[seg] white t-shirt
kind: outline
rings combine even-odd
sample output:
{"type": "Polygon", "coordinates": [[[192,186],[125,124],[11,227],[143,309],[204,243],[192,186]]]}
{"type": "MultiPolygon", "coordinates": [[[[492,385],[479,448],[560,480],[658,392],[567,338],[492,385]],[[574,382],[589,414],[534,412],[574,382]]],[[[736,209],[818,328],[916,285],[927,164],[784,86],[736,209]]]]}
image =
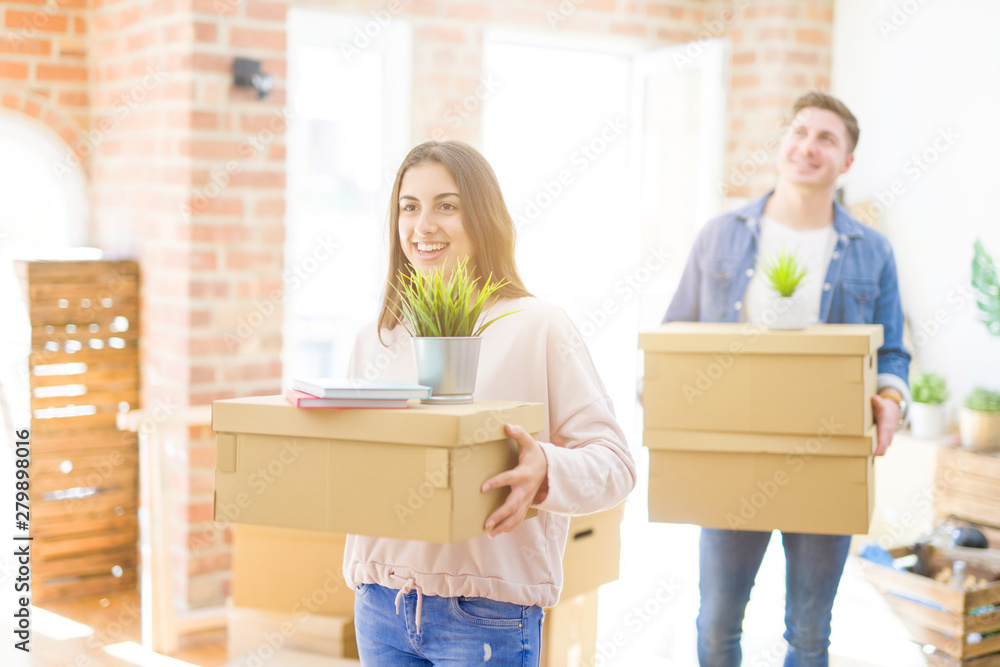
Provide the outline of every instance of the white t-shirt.
{"type": "Polygon", "coordinates": [[[757,266],[747,288],[742,313],[745,321],[759,323],[759,318],[778,295],[769,285],[763,269],[779,251],[795,253],[806,266],[806,274],[795,293],[808,300],[812,323],[819,322],[820,306],[826,275],[837,241],[837,234],[832,224],[819,229],[799,230],[791,228],[764,214],[760,220],[757,266]]]}

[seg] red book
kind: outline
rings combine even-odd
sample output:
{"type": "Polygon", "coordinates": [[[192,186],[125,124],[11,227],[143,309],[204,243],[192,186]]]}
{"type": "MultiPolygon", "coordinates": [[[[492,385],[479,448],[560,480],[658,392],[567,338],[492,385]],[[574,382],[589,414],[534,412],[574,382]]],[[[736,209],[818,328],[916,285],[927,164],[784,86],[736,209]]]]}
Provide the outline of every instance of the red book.
{"type": "Polygon", "coordinates": [[[319,398],[290,387],[285,390],[285,399],[297,408],[349,408],[404,409],[408,408],[407,399],[366,399],[352,398],[348,399],[330,398],[319,398]]]}

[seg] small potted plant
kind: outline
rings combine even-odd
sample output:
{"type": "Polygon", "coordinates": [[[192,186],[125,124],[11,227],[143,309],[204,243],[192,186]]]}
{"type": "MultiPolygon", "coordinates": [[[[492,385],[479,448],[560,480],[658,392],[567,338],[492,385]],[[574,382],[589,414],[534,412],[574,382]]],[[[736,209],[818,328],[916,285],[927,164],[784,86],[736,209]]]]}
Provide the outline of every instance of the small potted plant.
{"type": "Polygon", "coordinates": [[[806,268],[794,253],[779,250],[762,268],[770,286],[778,295],[771,302],[772,312],[763,314],[761,320],[769,329],[786,330],[805,329],[810,323],[809,304],[796,293],[799,286],[806,274],[806,268]]]}
{"type": "Polygon", "coordinates": [[[1000,448],[1000,392],[991,391],[983,388],[976,388],[966,398],[960,417],[960,428],[962,445],[973,450],[990,450],[1000,448]]]}
{"type": "Polygon", "coordinates": [[[493,282],[492,275],[479,286],[480,280],[469,276],[466,260],[462,260],[446,278],[444,271],[435,271],[425,275],[418,270],[400,271],[399,313],[395,313],[397,321],[413,336],[413,347],[418,383],[432,387],[432,396],[421,402],[445,404],[472,403],[483,331],[493,323],[512,312],[502,314],[482,324],[477,324],[491,297],[506,281],[493,282]]]}
{"type": "Polygon", "coordinates": [[[945,429],[945,413],[943,403],[948,397],[946,381],[942,376],[931,373],[921,373],[914,376],[911,380],[911,387],[912,403],[909,410],[909,420],[911,433],[915,438],[932,439],[941,437],[945,429]]]}

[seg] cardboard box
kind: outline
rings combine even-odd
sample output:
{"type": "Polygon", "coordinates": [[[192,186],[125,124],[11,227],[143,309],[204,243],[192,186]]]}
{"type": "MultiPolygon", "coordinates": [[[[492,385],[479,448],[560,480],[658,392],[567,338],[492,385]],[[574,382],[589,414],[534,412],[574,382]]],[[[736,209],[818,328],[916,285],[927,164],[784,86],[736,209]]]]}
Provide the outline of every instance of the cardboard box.
{"type": "Polygon", "coordinates": [[[503,401],[488,401],[452,406],[423,405],[414,400],[407,410],[301,410],[289,405],[281,395],[216,401],[213,405],[213,427],[217,434],[215,517],[217,521],[370,535],[437,542],[455,542],[482,534],[484,521],[506,499],[507,487],[484,493],[479,490],[486,479],[517,464],[517,444],[503,432],[505,423],[517,423],[533,434],[544,428],[545,410],[543,404],[503,401]]]}
{"type": "Polygon", "coordinates": [[[560,599],[567,600],[595,590],[602,585],[618,579],[620,574],[621,534],[620,527],[624,514],[624,502],[611,509],[589,515],[572,517],[563,560],[564,581],[560,599]]]}
{"type": "Polygon", "coordinates": [[[649,519],[654,522],[687,523],[714,528],[749,530],[775,530],[831,534],[866,534],[873,514],[874,504],[874,469],[872,455],[876,442],[875,428],[871,427],[867,436],[796,436],[657,430],[645,430],[644,443],[650,450],[649,519]]]}
{"type": "Polygon", "coordinates": [[[881,325],[816,325],[801,331],[771,331],[740,323],[675,323],[640,335],[640,346],[645,350],[644,415],[644,444],[650,449],[649,520],[719,528],[843,534],[867,533],[874,507],[874,469],[871,457],[877,444],[870,399],[877,387],[876,355],[882,343],[881,325]]]}
{"type": "Polygon", "coordinates": [[[815,325],[803,331],[767,331],[742,323],[700,323],[672,322],[640,335],[640,346],[645,352],[645,373],[643,396],[645,427],[657,429],[703,430],[750,433],[815,434],[825,424],[835,424],[837,435],[865,435],[873,419],[870,398],[876,392],[877,352],[883,341],[881,325],[815,325]]]}
{"type": "Polygon", "coordinates": [[[280,649],[299,651],[333,658],[358,658],[358,653],[353,616],[328,616],[304,612],[295,614],[248,608],[230,605],[227,612],[228,655],[230,659],[246,656],[266,657],[280,649]]]}
{"type": "Polygon", "coordinates": [[[598,592],[593,590],[588,593],[561,600],[555,607],[547,609],[543,625],[540,667],[589,667],[595,664],[597,655],[597,632],[598,592]]]}
{"type": "Polygon", "coordinates": [[[232,527],[232,602],[237,607],[298,614],[304,611],[331,616],[352,616],[354,607],[355,591],[344,582],[342,567],[346,535],[339,533],[300,530],[239,524],[232,527]]]}

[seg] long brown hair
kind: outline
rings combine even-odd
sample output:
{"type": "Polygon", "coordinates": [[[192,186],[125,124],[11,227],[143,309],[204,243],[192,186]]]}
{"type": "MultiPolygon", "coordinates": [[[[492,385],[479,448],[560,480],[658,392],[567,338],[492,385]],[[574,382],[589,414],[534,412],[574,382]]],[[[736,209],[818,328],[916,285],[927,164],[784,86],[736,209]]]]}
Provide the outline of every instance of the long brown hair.
{"type": "Polygon", "coordinates": [[[494,280],[504,279],[508,282],[495,293],[496,298],[515,298],[531,296],[520,278],[515,261],[515,226],[504,201],[497,177],[486,159],[470,145],[457,141],[427,141],[413,148],[399,167],[392,189],[388,215],[390,253],[387,279],[378,324],[380,340],[382,328],[392,329],[398,324],[394,313],[399,313],[399,296],[395,289],[400,287],[399,272],[413,269],[403,251],[399,236],[399,202],[401,183],[407,170],[412,167],[432,162],[439,163],[449,171],[456,183],[461,202],[462,220],[465,231],[472,240],[475,252],[474,276],[483,281],[492,274],[494,280]]]}

